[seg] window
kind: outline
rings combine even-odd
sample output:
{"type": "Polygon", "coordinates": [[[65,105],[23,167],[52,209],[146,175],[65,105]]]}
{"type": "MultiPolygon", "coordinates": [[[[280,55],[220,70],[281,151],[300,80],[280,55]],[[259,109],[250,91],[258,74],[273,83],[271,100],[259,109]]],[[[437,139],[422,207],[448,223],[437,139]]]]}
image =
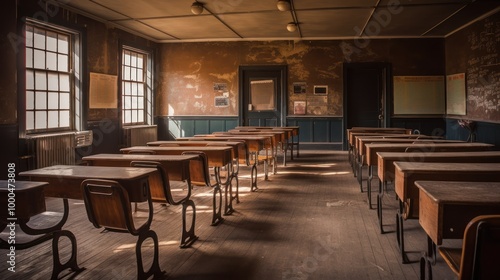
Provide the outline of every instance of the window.
{"type": "Polygon", "coordinates": [[[152,80],[150,56],[147,52],[142,51],[127,47],[123,47],[122,54],[122,72],[121,76],[122,86],[122,123],[125,125],[131,125],[152,124],[152,80]]]}
{"type": "Polygon", "coordinates": [[[25,50],[26,72],[26,82],[25,86],[26,90],[25,102],[26,107],[25,124],[26,133],[49,132],[57,131],[80,130],[80,106],[79,75],[78,54],[79,48],[77,44],[79,42],[77,33],[59,27],[33,21],[27,20],[25,31],[26,44],[25,50]]]}

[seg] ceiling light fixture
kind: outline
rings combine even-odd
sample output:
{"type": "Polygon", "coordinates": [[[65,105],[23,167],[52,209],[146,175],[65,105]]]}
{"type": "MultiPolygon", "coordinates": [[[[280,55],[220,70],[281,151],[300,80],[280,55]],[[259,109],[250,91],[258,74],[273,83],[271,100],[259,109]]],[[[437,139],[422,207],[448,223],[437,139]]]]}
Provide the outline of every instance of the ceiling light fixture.
{"type": "Polygon", "coordinates": [[[198,15],[202,13],[204,9],[203,3],[197,2],[197,1],[193,3],[191,7],[191,12],[196,15],[198,15]]]}
{"type": "Polygon", "coordinates": [[[286,27],[289,32],[295,32],[297,28],[297,23],[293,22],[289,22],[291,23],[288,23],[286,27]]]}
{"type": "Polygon", "coordinates": [[[281,0],[277,2],[277,7],[279,11],[289,11],[291,9],[291,5],[290,0],[281,0]]]}

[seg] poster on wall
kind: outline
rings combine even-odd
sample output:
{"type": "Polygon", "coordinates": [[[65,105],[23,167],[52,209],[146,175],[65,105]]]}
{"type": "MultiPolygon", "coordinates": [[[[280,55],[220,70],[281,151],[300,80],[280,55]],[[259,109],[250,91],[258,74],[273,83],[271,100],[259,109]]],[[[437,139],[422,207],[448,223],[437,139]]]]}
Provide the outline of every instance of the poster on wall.
{"type": "Polygon", "coordinates": [[[307,84],[304,82],[294,82],[293,85],[293,93],[296,94],[302,94],[307,92],[307,84]]]}
{"type": "Polygon", "coordinates": [[[90,77],[89,100],[89,108],[117,108],[117,94],[118,96],[117,83],[118,79],[116,75],[110,75],[90,72],[90,77]]]}
{"type": "Polygon", "coordinates": [[[447,104],[446,112],[447,114],[460,115],[466,115],[466,92],[465,77],[465,73],[457,73],[459,74],[448,75],[446,79],[446,106],[447,104]]]}
{"type": "Polygon", "coordinates": [[[297,115],[304,115],[306,112],[306,101],[294,101],[294,114],[297,115]]]}
{"type": "Polygon", "coordinates": [[[229,105],[229,98],[226,96],[216,96],[215,99],[215,107],[228,107],[229,105]]]}

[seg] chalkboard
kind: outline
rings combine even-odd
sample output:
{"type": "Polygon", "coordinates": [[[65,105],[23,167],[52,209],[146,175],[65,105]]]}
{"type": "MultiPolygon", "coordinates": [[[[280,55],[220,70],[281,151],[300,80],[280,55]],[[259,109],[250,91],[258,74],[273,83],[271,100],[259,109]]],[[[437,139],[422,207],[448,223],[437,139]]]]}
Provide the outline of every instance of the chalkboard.
{"type": "Polygon", "coordinates": [[[464,34],[460,34],[467,45],[469,49],[467,53],[467,76],[466,80],[468,97],[467,98],[467,116],[471,119],[476,119],[496,122],[500,122],[500,58],[499,54],[500,46],[500,12],[495,15],[475,24],[468,29],[464,34]]]}
{"type": "Polygon", "coordinates": [[[465,77],[465,73],[458,73],[460,74],[447,75],[446,84],[446,114],[462,115],[466,115],[466,100],[465,77]]]}
{"type": "Polygon", "coordinates": [[[445,114],[445,81],[443,76],[394,76],[393,83],[394,81],[394,115],[431,114],[445,114]]]}

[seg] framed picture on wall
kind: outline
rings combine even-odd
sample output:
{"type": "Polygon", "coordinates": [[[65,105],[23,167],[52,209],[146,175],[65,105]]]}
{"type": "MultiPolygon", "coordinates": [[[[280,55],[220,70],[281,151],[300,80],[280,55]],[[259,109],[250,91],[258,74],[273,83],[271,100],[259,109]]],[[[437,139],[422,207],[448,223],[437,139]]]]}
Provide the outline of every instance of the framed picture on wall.
{"type": "Polygon", "coordinates": [[[317,95],[327,95],[328,91],[328,86],[326,85],[315,85],[314,88],[314,94],[317,95]]]}
{"type": "Polygon", "coordinates": [[[306,112],[306,101],[294,101],[294,114],[297,115],[304,115],[306,112]]]}

